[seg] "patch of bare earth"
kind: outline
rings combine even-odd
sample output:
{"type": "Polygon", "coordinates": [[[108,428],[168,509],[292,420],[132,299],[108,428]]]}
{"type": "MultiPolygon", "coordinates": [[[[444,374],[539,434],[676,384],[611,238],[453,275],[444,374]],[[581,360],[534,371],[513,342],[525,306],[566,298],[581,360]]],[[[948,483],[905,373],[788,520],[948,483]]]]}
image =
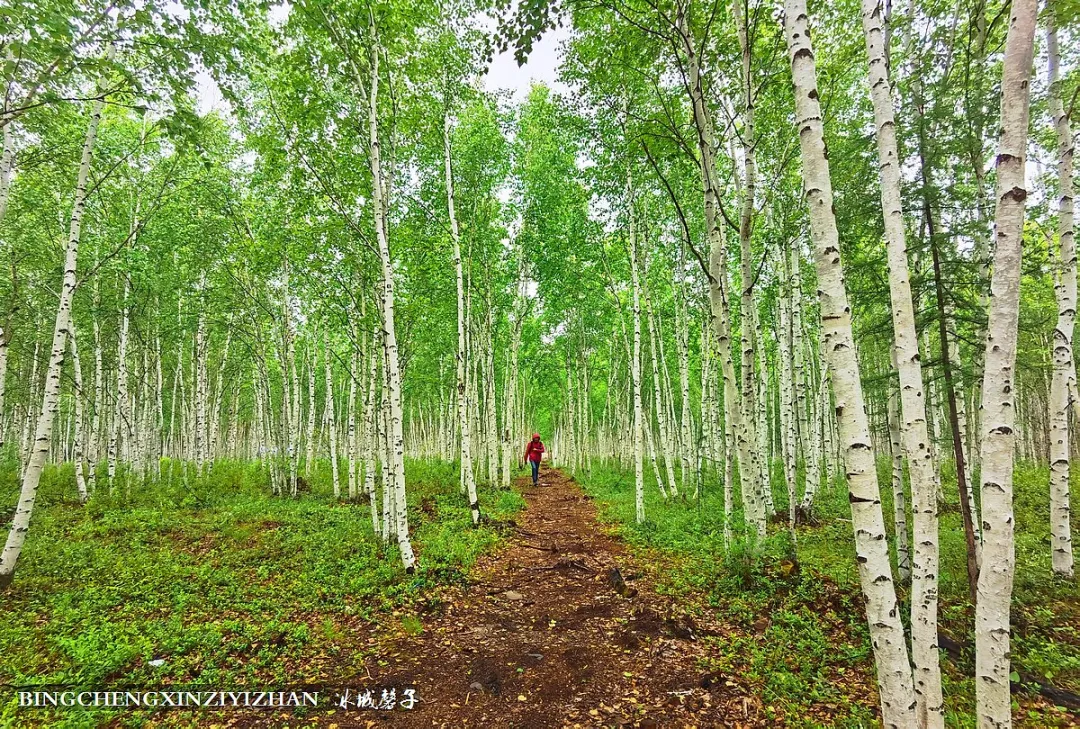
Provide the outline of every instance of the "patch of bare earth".
{"type": "Polygon", "coordinates": [[[472,571],[468,586],[444,592],[445,606],[438,616],[423,616],[423,633],[395,638],[382,646],[383,665],[369,665],[372,684],[414,687],[420,700],[413,710],[366,716],[351,715],[363,726],[378,715],[381,724],[397,727],[488,726],[494,727],[629,726],[637,727],[728,726],[755,722],[758,707],[738,696],[724,696],[724,681],[703,675],[697,661],[706,649],[697,638],[720,627],[701,625],[674,611],[670,599],[658,596],[644,580],[636,578],[642,571],[623,544],[597,527],[595,507],[572,481],[556,470],[545,470],[536,489],[526,479],[517,484],[528,502],[504,548],[481,559],[472,571]],[[613,569],[626,580],[621,585],[613,569]]]}
{"type": "Polygon", "coordinates": [[[219,725],[233,727],[271,726],[382,727],[491,727],[501,729],[564,727],[697,727],[746,727],[772,724],[758,696],[738,679],[704,671],[702,659],[712,650],[704,637],[722,635],[731,628],[689,616],[652,588],[658,565],[638,563],[626,545],[598,526],[596,508],[573,481],[554,469],[544,469],[539,488],[522,478],[515,485],[528,504],[508,533],[502,548],[479,559],[465,585],[438,589],[438,609],[417,615],[422,626],[395,612],[373,634],[361,629],[354,637],[370,651],[368,659],[342,676],[326,675],[326,685],[385,687],[413,688],[419,700],[412,709],[387,711],[321,709],[302,718],[283,713],[249,711],[214,715],[219,725]]]}

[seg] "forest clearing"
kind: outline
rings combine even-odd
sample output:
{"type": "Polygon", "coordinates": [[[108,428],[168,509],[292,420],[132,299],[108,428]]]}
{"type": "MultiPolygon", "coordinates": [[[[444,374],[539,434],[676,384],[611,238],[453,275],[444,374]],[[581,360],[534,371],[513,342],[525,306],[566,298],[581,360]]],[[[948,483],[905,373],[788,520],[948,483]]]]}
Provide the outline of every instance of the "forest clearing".
{"type": "Polygon", "coordinates": [[[0,529],[0,720],[10,726],[334,726],[679,727],[734,726],[1035,727],[1080,725],[1080,589],[1074,573],[1080,406],[1073,338],[1077,304],[1073,111],[1080,96],[1080,7],[1066,0],[860,2],[645,0],[455,2],[339,0],[18,0],[0,10],[0,529]],[[264,706],[132,705],[141,692],[241,691],[335,695],[334,702],[264,706]]]}

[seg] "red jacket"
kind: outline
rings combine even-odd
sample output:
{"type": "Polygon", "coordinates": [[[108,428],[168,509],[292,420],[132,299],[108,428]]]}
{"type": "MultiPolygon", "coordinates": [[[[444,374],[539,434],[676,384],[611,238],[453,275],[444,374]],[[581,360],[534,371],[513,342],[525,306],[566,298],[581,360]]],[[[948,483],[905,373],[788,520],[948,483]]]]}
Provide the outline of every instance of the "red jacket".
{"type": "Polygon", "coordinates": [[[541,441],[537,439],[529,442],[525,452],[525,459],[529,461],[538,462],[542,461],[542,455],[545,451],[545,448],[541,441]]]}

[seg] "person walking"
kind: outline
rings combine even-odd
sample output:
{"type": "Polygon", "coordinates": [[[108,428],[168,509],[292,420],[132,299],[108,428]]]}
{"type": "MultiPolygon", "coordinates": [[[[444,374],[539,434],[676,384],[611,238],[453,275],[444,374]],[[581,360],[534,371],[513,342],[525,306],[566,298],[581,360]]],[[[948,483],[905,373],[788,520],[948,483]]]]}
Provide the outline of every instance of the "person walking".
{"type": "Polygon", "coordinates": [[[532,480],[534,486],[538,486],[539,470],[540,463],[546,449],[542,442],[538,433],[534,433],[531,440],[527,445],[524,457],[531,467],[532,480]]]}

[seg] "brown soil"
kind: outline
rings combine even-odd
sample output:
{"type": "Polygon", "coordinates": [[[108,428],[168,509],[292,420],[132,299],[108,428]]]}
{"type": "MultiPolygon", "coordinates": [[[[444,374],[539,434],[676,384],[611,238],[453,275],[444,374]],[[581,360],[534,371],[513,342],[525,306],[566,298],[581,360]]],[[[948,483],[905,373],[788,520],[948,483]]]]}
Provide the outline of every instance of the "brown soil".
{"type": "Polygon", "coordinates": [[[595,507],[573,482],[554,470],[545,470],[537,489],[525,478],[516,484],[528,501],[503,549],[480,560],[471,572],[469,585],[444,592],[444,608],[439,615],[421,615],[422,633],[397,637],[381,646],[382,664],[371,661],[369,684],[415,688],[420,701],[411,711],[337,713],[326,720],[342,726],[362,726],[425,727],[574,727],[615,726],[638,727],[728,726],[756,722],[754,700],[725,695],[725,680],[703,674],[697,659],[705,650],[696,638],[719,627],[699,625],[674,611],[670,599],[658,596],[642,578],[626,546],[597,527],[595,507]],[[615,567],[626,581],[622,585],[610,572],[615,567]]]}

